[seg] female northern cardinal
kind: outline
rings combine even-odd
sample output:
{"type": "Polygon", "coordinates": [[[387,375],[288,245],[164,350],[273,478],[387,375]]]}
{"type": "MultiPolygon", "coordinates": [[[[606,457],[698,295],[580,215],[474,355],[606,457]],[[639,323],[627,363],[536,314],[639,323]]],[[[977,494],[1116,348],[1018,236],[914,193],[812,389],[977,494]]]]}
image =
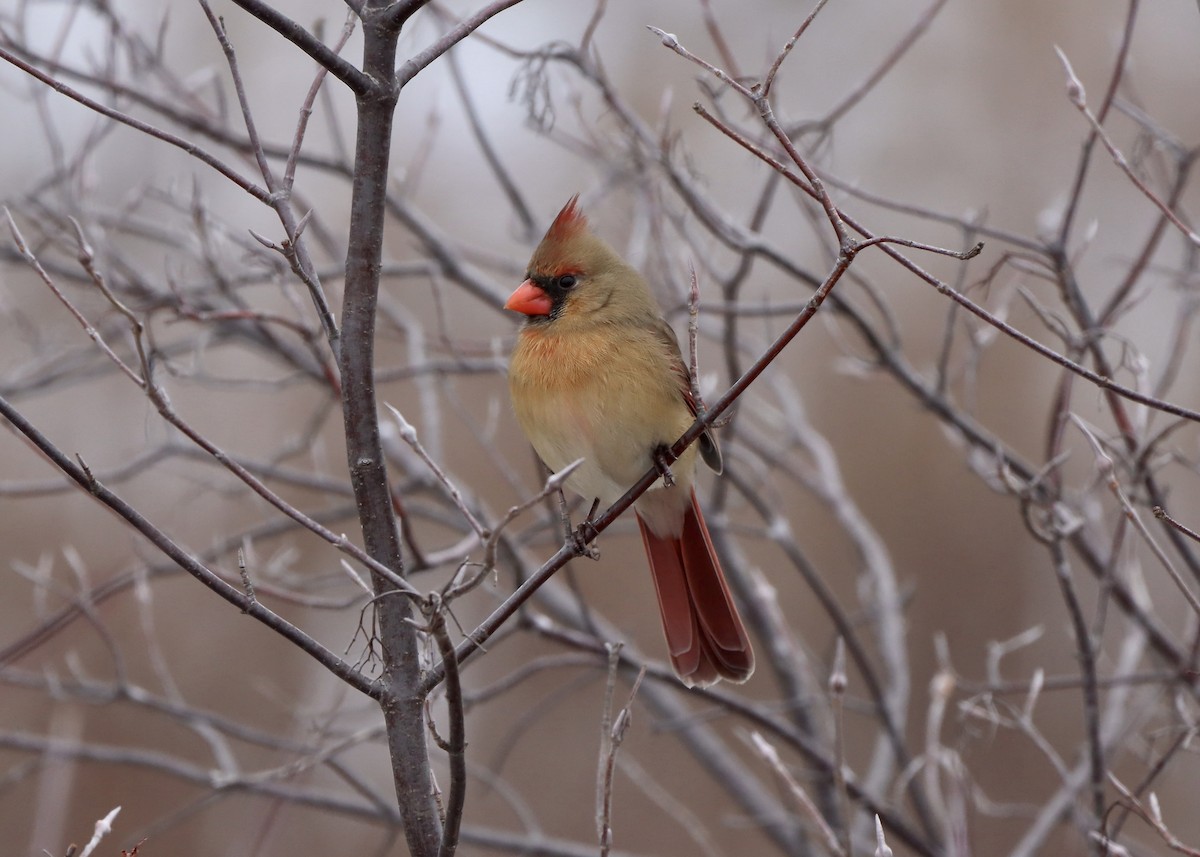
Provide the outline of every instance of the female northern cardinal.
{"type": "MultiPolygon", "coordinates": [[[[694,421],[696,409],[679,346],[642,277],[590,231],[574,197],[563,207],[532,256],[526,277],[504,306],[527,316],[511,359],[508,379],[517,418],[542,461],[555,472],[574,461],[584,459],[565,483],[582,496],[610,506],[652,466],[659,466],[659,452],[671,446],[694,421]]],[[[636,503],[637,517],[652,572],[673,668],[685,684],[704,686],[725,678],[739,683],[749,678],[755,668],[752,649],[723,575],[692,486],[697,452],[714,471],[721,472],[721,455],[713,436],[706,431],[636,503]]]]}

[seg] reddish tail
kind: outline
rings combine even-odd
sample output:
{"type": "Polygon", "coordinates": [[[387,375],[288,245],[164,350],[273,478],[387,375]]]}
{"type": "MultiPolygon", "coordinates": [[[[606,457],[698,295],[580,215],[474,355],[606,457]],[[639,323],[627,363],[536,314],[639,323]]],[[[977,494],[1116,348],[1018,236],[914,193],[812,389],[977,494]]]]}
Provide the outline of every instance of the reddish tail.
{"type": "Polygon", "coordinates": [[[749,679],[754,669],[753,651],[727,585],[693,490],[690,504],[685,511],[682,529],[678,536],[666,538],[655,535],[639,516],[638,521],[647,553],[658,598],[666,640],[674,669],[684,683],[690,686],[708,686],[723,678],[739,683],[749,679]]]}

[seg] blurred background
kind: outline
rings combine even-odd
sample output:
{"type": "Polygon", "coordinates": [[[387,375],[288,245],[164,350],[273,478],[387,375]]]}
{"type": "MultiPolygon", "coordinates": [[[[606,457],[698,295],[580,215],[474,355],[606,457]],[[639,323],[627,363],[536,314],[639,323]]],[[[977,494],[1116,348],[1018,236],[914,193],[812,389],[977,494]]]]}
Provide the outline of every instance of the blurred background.
{"type": "MultiPolygon", "coordinates": [[[[1146,780],[1172,833],[1195,848],[1195,614],[1101,480],[1094,448],[1069,411],[1102,440],[1138,513],[1163,543],[1150,504],[1197,528],[1196,425],[1126,402],[1132,454],[1104,393],[971,316],[880,252],[864,252],[826,306],[739,404],[727,432],[731,478],[703,488],[738,595],[778,607],[791,661],[812,695],[792,693],[759,635],[760,672],[733,695],[778,718],[811,719],[813,739],[828,749],[835,711],[824,689],[840,633],[800,568],[811,569],[857,632],[895,710],[909,765],[889,758],[876,706],[852,657],[844,721],[846,763],[896,814],[958,854],[1090,854],[1085,711],[1078,642],[1045,537],[1049,526],[1073,539],[1067,569],[1095,650],[1106,764],[1129,789],[1146,780]],[[1112,593],[1121,586],[1188,663],[1172,661],[1112,593]],[[923,824],[907,790],[915,780],[934,807],[923,824]],[[1028,485],[1051,472],[1052,502],[1028,485]]],[[[688,265],[699,271],[702,389],[714,400],[787,324],[833,265],[831,229],[815,206],[692,110],[694,101],[782,158],[749,103],[663,45],[648,24],[743,81],[758,81],[811,8],[803,4],[611,0],[596,6],[527,0],[495,18],[403,88],[397,115],[377,362],[379,399],[403,411],[429,453],[492,521],[538,490],[543,477],[511,414],[503,368],[519,320],[499,309],[553,215],[576,192],[594,228],[647,274],[676,330],[685,333],[688,265]]],[[[1119,383],[1194,410],[1200,398],[1195,368],[1196,250],[1097,145],[1077,187],[1089,122],[1070,102],[1059,47],[1098,110],[1122,55],[1126,61],[1105,126],[1141,178],[1184,219],[1200,200],[1187,175],[1200,135],[1200,11],[1194,3],[832,0],[799,41],[774,82],[774,111],[844,209],[873,232],[958,250],[986,243],[970,263],[907,249],[913,262],[1035,339],[1093,369],[1088,337],[1099,337],[1119,383]],[[1065,281],[1094,309],[1095,329],[1083,331],[1065,281]]],[[[123,810],[98,853],[143,855],[405,853],[384,809],[395,798],[377,708],[179,570],[11,431],[0,435],[0,837],[12,854],[63,854],[117,804],[123,810]]],[[[323,379],[327,355],[307,295],[280,257],[254,238],[284,240],[274,212],[194,158],[57,94],[11,63],[0,64],[0,199],[49,278],[125,359],[137,363],[127,322],[80,263],[76,227],[94,250],[94,267],[145,324],[171,404],[188,423],[330,529],[358,537],[336,399],[323,379]]],[[[336,652],[366,665],[367,600],[333,547],[295,528],[168,425],[19,255],[6,222],[0,259],[0,395],[178,542],[236,583],[240,547],[261,600],[336,652]]],[[[470,776],[463,853],[595,853],[596,768],[607,676],[603,659],[533,630],[530,621],[466,667],[470,776]]],[[[10,3],[0,15],[0,47],[90,97],[199,144],[258,181],[222,50],[196,2],[10,3]]],[[[754,722],[719,700],[665,691],[679,708],[636,703],[612,797],[615,849],[642,855],[787,853],[684,734],[699,723],[796,825],[811,825],[747,741],[754,722]]],[[[531,613],[614,638],[655,663],[665,652],[636,528],[628,521],[602,534],[600,562],[573,561],[531,613]]],[[[332,78],[316,97],[296,173],[296,211],[336,313],[350,199],[345,169],[354,138],[354,99],[332,78]]],[[[233,4],[219,2],[260,136],[277,156],[292,145],[314,62],[233,4]]],[[[387,446],[407,515],[406,552],[430,560],[414,583],[433,589],[480,549],[428,470],[392,432],[387,446]]],[[[558,545],[553,510],[536,507],[512,524],[513,552],[454,614],[467,631],[558,545]]],[[[456,1],[419,12],[401,40],[403,62],[476,7],[456,1]]],[[[284,1],[280,11],[333,43],[344,26],[343,4],[284,1]]],[[[1152,826],[1129,818],[1118,840],[1135,855],[1166,852],[1152,826]]],[[[799,753],[784,761],[815,795],[828,787],[799,753]]],[[[869,814],[857,813],[856,853],[867,853],[869,814]]],[[[1186,550],[1173,547],[1175,564],[1194,591],[1186,550]]],[[[342,55],[357,63],[362,39],[353,31],[342,55]]],[[[796,853],[827,853],[809,839],[796,853]]]]}

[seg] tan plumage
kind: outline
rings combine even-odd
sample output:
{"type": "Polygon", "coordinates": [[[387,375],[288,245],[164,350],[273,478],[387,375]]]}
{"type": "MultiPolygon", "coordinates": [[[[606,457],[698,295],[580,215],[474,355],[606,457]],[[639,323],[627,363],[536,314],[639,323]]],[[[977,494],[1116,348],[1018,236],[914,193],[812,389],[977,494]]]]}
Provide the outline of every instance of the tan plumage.
{"type": "MultiPolygon", "coordinates": [[[[510,362],[509,381],[516,417],[543,462],[555,472],[581,457],[585,460],[569,477],[566,485],[588,500],[598,498],[603,509],[616,500],[653,465],[655,449],[670,446],[695,421],[688,374],[676,340],[642,277],[602,240],[590,233],[574,197],[561,211],[531,258],[527,277],[505,306],[528,316],[510,362]]],[[[719,473],[722,461],[714,438],[707,432],[670,467],[676,483],[668,489],[660,479],[635,505],[655,584],[673,666],[685,683],[704,686],[722,678],[743,682],[753,672],[753,653],[720,567],[692,487],[697,453],[719,473]]]]}

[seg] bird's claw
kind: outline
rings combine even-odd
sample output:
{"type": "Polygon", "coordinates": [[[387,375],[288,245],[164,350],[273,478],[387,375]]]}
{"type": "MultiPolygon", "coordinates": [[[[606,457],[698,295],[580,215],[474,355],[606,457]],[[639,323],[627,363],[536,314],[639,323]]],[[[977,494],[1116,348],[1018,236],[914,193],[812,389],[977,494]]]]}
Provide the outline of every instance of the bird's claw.
{"type": "Polygon", "coordinates": [[[588,543],[598,537],[598,532],[592,522],[599,505],[599,497],[594,501],[584,521],[577,527],[572,527],[568,507],[560,491],[561,513],[561,521],[566,544],[576,556],[598,560],[600,555],[598,548],[588,543]]]}
{"type": "Polygon", "coordinates": [[[570,541],[572,549],[577,556],[584,557],[594,560],[599,560],[601,554],[597,546],[588,543],[598,535],[589,518],[583,522],[570,533],[570,541]]]}
{"type": "Polygon", "coordinates": [[[675,486],[675,480],[667,457],[668,453],[667,447],[660,445],[654,449],[652,456],[653,464],[660,475],[662,479],[664,487],[669,488],[675,486]]]}

